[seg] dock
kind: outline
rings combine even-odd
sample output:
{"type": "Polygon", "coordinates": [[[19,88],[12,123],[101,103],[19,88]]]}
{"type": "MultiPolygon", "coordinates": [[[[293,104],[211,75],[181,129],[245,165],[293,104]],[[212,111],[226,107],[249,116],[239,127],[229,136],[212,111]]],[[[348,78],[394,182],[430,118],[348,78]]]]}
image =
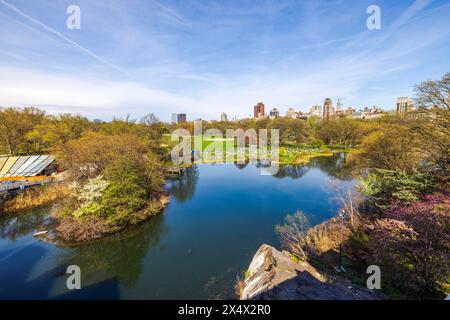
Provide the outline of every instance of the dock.
{"type": "Polygon", "coordinates": [[[4,182],[0,183],[0,192],[17,190],[18,189],[24,189],[33,186],[39,185],[43,185],[51,182],[51,178],[46,178],[48,179],[29,181],[24,181],[4,182]]]}
{"type": "Polygon", "coordinates": [[[175,175],[181,175],[185,169],[181,167],[168,167],[170,168],[165,168],[165,170],[168,174],[175,175]]]}

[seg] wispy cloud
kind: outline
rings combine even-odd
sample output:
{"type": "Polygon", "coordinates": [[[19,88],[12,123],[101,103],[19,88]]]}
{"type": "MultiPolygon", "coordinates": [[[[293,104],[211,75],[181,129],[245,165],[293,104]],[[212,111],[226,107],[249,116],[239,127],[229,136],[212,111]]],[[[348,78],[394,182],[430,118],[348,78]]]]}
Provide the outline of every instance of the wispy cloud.
{"type": "Polygon", "coordinates": [[[138,117],[151,111],[168,121],[171,112],[187,112],[189,118],[217,118],[223,110],[230,116],[247,116],[255,102],[264,101],[268,108],[277,107],[283,111],[290,107],[306,110],[313,104],[323,102],[324,98],[345,98],[346,104],[358,107],[371,103],[390,109],[397,95],[409,95],[412,84],[450,70],[449,60],[443,57],[450,54],[450,31],[446,26],[450,17],[450,7],[438,0],[396,1],[394,6],[387,2],[382,8],[383,30],[370,31],[365,28],[366,8],[372,2],[367,0],[350,3],[346,1],[231,1],[188,2],[184,0],[116,2],[92,2],[79,0],[84,19],[82,32],[74,33],[73,40],[52,28],[55,12],[66,12],[59,7],[46,13],[46,3],[40,12],[33,11],[21,3],[20,9],[10,4],[4,6],[9,15],[20,15],[20,20],[51,37],[34,46],[35,34],[21,25],[0,20],[0,31],[3,26],[9,29],[0,39],[0,44],[16,44],[0,51],[0,55],[14,59],[14,64],[0,63],[0,105],[38,105],[52,112],[73,110],[94,117],[106,118],[129,113],[138,117]],[[62,46],[54,41],[55,36],[57,41],[79,49],[78,56],[66,57],[67,45],[62,46]],[[76,59],[85,54],[94,59],[95,69],[83,59],[76,59]],[[36,56],[46,62],[45,67],[35,62],[36,56]],[[118,64],[123,73],[109,72],[117,69],[118,64]],[[54,51],[57,59],[48,58],[54,51]],[[34,18],[23,11],[34,12],[34,18]],[[385,88],[381,92],[372,88],[385,88]]]}
{"type": "Polygon", "coordinates": [[[161,4],[160,2],[156,0],[152,0],[151,2],[160,9],[160,15],[164,16],[167,19],[171,21],[177,22],[179,24],[184,25],[188,25],[188,21],[183,17],[175,10],[166,5],[161,4]]]}
{"type": "Polygon", "coordinates": [[[90,50],[86,48],[78,43],[70,39],[54,29],[41,22],[27,14],[13,5],[3,0],[0,0],[0,4],[3,4],[11,10],[23,17],[29,21],[42,28],[46,31],[58,37],[64,41],[77,48],[83,52],[87,54],[99,62],[109,66],[121,72],[120,68],[112,64],[103,58],[97,55],[90,50]]]}

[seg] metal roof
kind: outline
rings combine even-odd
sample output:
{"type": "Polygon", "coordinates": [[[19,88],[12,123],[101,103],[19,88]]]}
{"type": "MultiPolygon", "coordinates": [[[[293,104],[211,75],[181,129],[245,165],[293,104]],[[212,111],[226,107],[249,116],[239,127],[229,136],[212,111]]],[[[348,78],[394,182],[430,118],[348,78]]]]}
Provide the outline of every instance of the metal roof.
{"type": "Polygon", "coordinates": [[[12,177],[25,176],[29,177],[38,175],[43,170],[55,160],[55,157],[52,155],[36,155],[32,156],[0,156],[0,178],[5,177],[12,177]]]}

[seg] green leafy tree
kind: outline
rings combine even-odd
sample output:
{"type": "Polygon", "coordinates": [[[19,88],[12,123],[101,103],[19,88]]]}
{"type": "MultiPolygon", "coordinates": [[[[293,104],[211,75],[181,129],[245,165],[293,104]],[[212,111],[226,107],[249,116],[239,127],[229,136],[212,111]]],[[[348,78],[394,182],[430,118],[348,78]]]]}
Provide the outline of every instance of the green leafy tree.
{"type": "Polygon", "coordinates": [[[360,122],[354,119],[345,117],[337,120],[324,122],[320,127],[317,133],[318,138],[322,139],[326,144],[342,147],[345,149],[355,146],[360,143],[362,136],[362,131],[360,126],[360,122]]]}
{"type": "Polygon", "coordinates": [[[396,169],[409,170],[420,165],[422,159],[420,153],[420,147],[416,138],[412,135],[408,126],[403,123],[383,123],[378,130],[372,132],[363,138],[359,150],[351,157],[352,161],[362,168],[396,170],[396,169]]]}
{"type": "Polygon", "coordinates": [[[89,120],[78,115],[64,114],[56,116],[49,116],[41,123],[37,125],[27,133],[26,137],[34,146],[35,152],[53,152],[57,148],[64,148],[64,146],[68,141],[80,138],[85,131],[89,129],[90,125],[89,120]]]}
{"type": "Polygon", "coordinates": [[[430,174],[421,172],[414,168],[410,173],[399,169],[393,170],[385,170],[379,169],[368,174],[367,178],[362,178],[361,180],[360,191],[367,195],[378,206],[385,207],[393,198],[407,202],[417,201],[421,195],[429,191],[432,187],[432,178],[430,174]]]}

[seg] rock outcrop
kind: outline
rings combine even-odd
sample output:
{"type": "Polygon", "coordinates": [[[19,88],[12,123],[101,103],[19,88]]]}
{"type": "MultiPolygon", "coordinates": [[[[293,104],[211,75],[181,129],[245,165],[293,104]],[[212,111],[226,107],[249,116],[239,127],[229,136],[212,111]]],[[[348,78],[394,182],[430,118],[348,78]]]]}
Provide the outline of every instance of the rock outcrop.
{"type": "Polygon", "coordinates": [[[367,289],[353,286],[347,281],[342,279],[331,281],[325,276],[320,273],[312,266],[306,262],[295,262],[287,253],[283,253],[268,245],[263,244],[256,253],[246,273],[246,277],[242,285],[240,299],[265,300],[370,300],[383,298],[382,296],[367,289]]]}

